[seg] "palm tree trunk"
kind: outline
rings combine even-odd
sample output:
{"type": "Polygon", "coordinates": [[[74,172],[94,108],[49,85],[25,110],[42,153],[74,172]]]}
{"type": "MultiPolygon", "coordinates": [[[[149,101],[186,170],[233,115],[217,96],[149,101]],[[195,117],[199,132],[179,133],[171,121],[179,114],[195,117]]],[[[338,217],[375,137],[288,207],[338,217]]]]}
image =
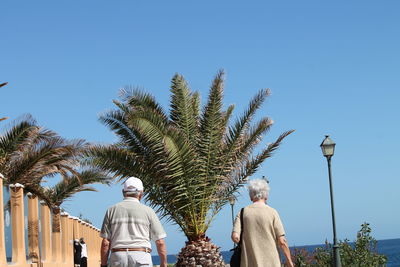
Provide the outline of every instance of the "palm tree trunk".
{"type": "Polygon", "coordinates": [[[198,240],[192,241],[187,241],[185,247],[181,251],[178,256],[176,267],[195,267],[199,265],[203,267],[226,267],[222,256],[220,252],[220,248],[211,242],[208,237],[203,237],[198,240]]]}
{"type": "Polygon", "coordinates": [[[55,233],[60,233],[61,229],[60,224],[60,207],[53,207],[52,210],[52,232],[55,233]]]}

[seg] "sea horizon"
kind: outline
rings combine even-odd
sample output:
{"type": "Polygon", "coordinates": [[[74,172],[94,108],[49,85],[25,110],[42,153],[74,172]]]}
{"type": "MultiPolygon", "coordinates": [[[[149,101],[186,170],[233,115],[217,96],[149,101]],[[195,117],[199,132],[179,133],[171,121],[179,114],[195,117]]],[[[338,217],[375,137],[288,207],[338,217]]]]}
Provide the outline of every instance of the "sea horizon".
{"type": "MultiPolygon", "coordinates": [[[[387,256],[388,261],[387,262],[387,267],[396,267],[400,266],[400,238],[392,238],[386,239],[377,240],[377,247],[378,253],[387,256]]],[[[297,249],[305,249],[310,252],[314,251],[317,247],[325,247],[325,243],[321,244],[305,245],[298,245],[290,246],[290,250],[297,249]]],[[[225,263],[229,263],[229,260],[233,252],[229,251],[220,251],[224,259],[225,263]]],[[[167,255],[167,260],[169,264],[176,263],[178,253],[176,254],[171,254],[167,255]]],[[[152,255],[154,265],[158,265],[160,263],[158,255],[152,255]]],[[[351,244],[355,242],[350,242],[351,244]]]]}
{"type": "MultiPolygon", "coordinates": [[[[400,238],[392,238],[390,239],[385,239],[377,240],[377,249],[378,253],[387,256],[388,261],[386,267],[396,267],[400,266],[400,238]]],[[[320,247],[324,247],[327,245],[324,243],[322,244],[304,245],[298,246],[296,245],[290,246],[290,250],[297,249],[304,249],[312,253],[316,248],[320,247]]],[[[225,263],[229,263],[230,258],[232,254],[232,251],[229,250],[225,251],[220,251],[224,259],[225,263]]],[[[167,260],[169,264],[173,264],[177,262],[176,261],[178,253],[174,254],[167,254],[167,260]]],[[[159,265],[160,263],[159,257],[156,255],[152,255],[153,265],[159,265]]],[[[11,257],[7,257],[7,262],[11,262],[11,257]]],[[[350,242],[351,245],[355,242],[350,242]]]]}

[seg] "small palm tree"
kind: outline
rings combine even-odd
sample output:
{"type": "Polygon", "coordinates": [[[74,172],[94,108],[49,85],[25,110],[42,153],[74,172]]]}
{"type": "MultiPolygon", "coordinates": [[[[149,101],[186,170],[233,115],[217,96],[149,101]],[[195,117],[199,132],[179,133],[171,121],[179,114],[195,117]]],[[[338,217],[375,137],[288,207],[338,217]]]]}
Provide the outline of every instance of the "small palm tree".
{"type": "Polygon", "coordinates": [[[95,188],[88,185],[97,184],[101,184],[110,185],[112,178],[106,175],[102,170],[94,169],[89,169],[79,172],[79,177],[73,174],[65,176],[62,180],[52,187],[43,187],[40,185],[30,185],[26,187],[26,190],[36,195],[40,199],[46,202],[46,203],[50,208],[53,214],[52,219],[52,232],[60,232],[60,206],[66,201],[72,198],[75,194],[80,192],[87,191],[98,192],[95,188]]]}
{"type": "Polygon", "coordinates": [[[39,127],[34,119],[28,115],[17,121],[14,124],[10,129],[0,136],[0,171],[5,177],[5,185],[10,184],[19,183],[25,186],[24,192],[33,194],[44,201],[50,208],[53,214],[52,219],[52,232],[60,232],[60,205],[65,201],[69,199],[76,193],[84,191],[97,191],[88,184],[100,183],[109,185],[111,181],[111,177],[107,176],[103,171],[95,168],[79,171],[81,154],[88,145],[82,140],[69,141],[59,136],[53,132],[39,127]],[[43,187],[42,183],[44,179],[58,175],[63,179],[52,188],[43,187]]]}
{"type": "Polygon", "coordinates": [[[283,139],[293,131],[288,131],[279,136],[277,140],[263,148],[254,156],[254,149],[273,124],[272,120],[266,117],[253,124],[251,122],[256,112],[269,94],[269,90],[260,90],[251,101],[246,111],[233,124],[228,125],[234,108],[233,104],[223,111],[223,73],[221,70],[212,82],[207,102],[201,111],[199,94],[190,90],[187,83],[181,75],[175,75],[172,80],[170,110],[169,116],[151,95],[138,90],[123,90],[120,101],[113,101],[118,109],[109,112],[100,117],[101,121],[117,134],[120,140],[117,144],[93,146],[87,153],[87,163],[112,173],[121,179],[134,175],[142,179],[146,188],[145,197],[152,207],[156,208],[160,215],[177,224],[186,236],[188,240],[178,257],[177,266],[224,266],[223,260],[217,248],[206,235],[206,231],[217,214],[228,201],[229,197],[233,195],[259,167],[278,147],[283,139]]]}
{"type": "Polygon", "coordinates": [[[110,185],[112,181],[112,177],[106,175],[103,171],[94,169],[88,169],[79,172],[79,177],[73,175],[69,175],[65,177],[55,185],[51,187],[33,186],[29,186],[29,191],[33,193],[46,203],[50,208],[60,207],[62,203],[70,199],[77,193],[85,191],[98,192],[95,188],[88,185],[97,184],[101,184],[110,185]]]}

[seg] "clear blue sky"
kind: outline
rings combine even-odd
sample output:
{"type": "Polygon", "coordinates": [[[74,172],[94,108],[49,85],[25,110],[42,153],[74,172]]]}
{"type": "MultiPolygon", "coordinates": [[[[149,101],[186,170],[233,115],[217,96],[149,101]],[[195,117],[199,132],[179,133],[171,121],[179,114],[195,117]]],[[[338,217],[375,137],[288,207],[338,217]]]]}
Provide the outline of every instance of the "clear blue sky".
{"type": "MultiPolygon", "coordinates": [[[[337,143],[336,153],[332,160],[338,235],[340,239],[354,239],[356,232],[364,221],[372,223],[373,235],[379,239],[400,238],[400,216],[398,205],[400,201],[399,157],[400,143],[398,139],[399,127],[400,43],[400,1],[250,1],[82,1],[14,1],[3,0],[0,4],[0,82],[10,82],[1,91],[0,115],[13,119],[25,113],[31,113],[40,124],[68,138],[83,138],[91,142],[108,143],[115,141],[113,134],[97,120],[99,114],[114,107],[111,100],[118,98],[118,89],[126,85],[140,86],[151,92],[167,109],[170,80],[176,71],[184,75],[192,87],[206,96],[212,78],[221,67],[226,70],[225,104],[235,104],[238,116],[252,96],[261,88],[271,88],[273,94],[258,114],[271,116],[276,122],[272,130],[265,139],[265,143],[272,140],[285,130],[296,129],[272,159],[268,159],[255,177],[267,176],[271,182],[270,204],[280,212],[290,245],[316,244],[332,238],[327,167],[319,146],[326,133],[337,143]]],[[[82,213],[99,227],[106,208],[121,199],[120,185],[111,188],[99,187],[99,193],[81,193],[63,207],[75,215],[82,213]]],[[[230,207],[226,207],[217,217],[208,234],[224,251],[230,249],[230,207]]],[[[184,237],[175,226],[166,225],[169,253],[176,253],[184,244],[184,237]]],[[[245,189],[234,212],[249,202],[245,189]]]]}

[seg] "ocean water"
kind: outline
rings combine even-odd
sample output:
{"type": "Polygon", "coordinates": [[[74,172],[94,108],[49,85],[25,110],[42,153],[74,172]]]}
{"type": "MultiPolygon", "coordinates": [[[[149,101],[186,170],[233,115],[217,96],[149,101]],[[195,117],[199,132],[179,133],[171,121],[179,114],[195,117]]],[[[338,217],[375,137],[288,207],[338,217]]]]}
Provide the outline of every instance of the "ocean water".
{"type": "MultiPolygon", "coordinates": [[[[387,267],[400,267],[400,239],[391,239],[387,240],[378,240],[377,247],[379,254],[383,254],[387,256],[388,260],[387,267]]],[[[319,245],[299,246],[295,248],[301,249],[305,249],[311,252],[315,250],[315,248],[320,247],[325,247],[324,243],[319,245]]],[[[226,263],[229,263],[230,258],[233,252],[230,251],[222,251],[222,255],[226,263]]],[[[172,263],[176,262],[176,255],[168,255],[168,263],[172,263]]],[[[153,256],[153,263],[156,265],[160,264],[158,256],[153,256]]],[[[291,247],[292,249],[295,247],[291,247]]]]}

